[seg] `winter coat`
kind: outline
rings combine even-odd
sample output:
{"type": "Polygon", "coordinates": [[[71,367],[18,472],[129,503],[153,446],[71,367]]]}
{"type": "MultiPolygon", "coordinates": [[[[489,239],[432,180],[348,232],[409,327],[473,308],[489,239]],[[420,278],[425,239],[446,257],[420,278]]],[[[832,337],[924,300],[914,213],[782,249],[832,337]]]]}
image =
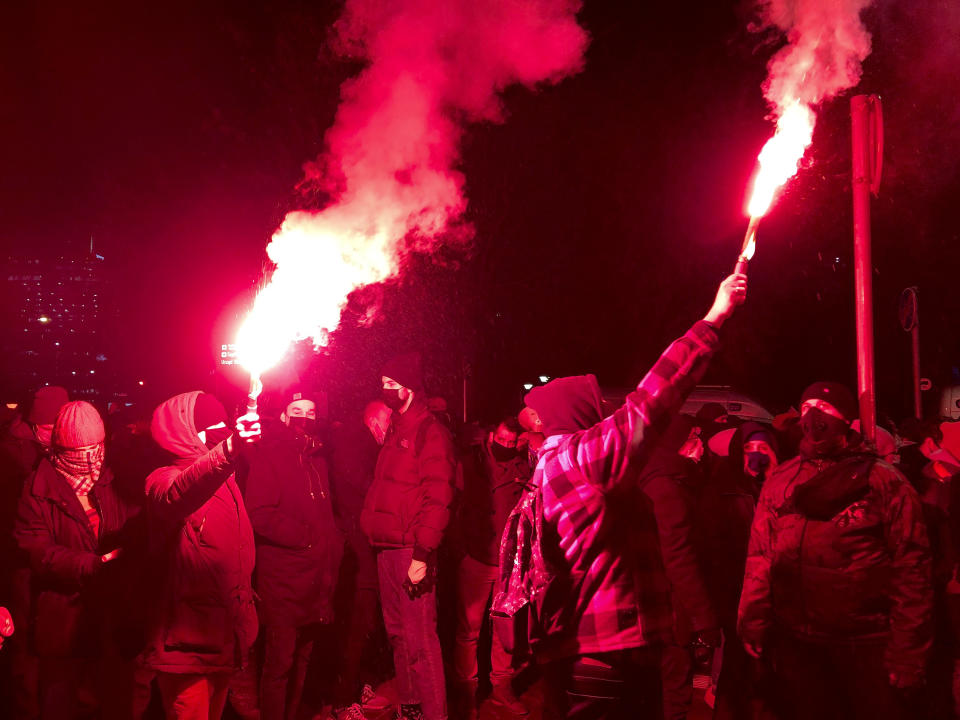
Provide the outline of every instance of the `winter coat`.
{"type": "Polygon", "coordinates": [[[777,467],[762,487],[752,528],[743,589],[739,610],[739,630],[743,639],[763,646],[767,634],[785,633],[811,641],[885,640],[887,670],[915,674],[921,673],[931,645],[932,586],[930,548],[920,500],[910,483],[888,463],[849,456],[840,460],[810,460],[800,456],[777,467]],[[866,485],[855,499],[828,519],[817,519],[810,510],[799,511],[797,490],[814,481],[821,472],[837,473],[847,467],[846,475],[834,475],[830,487],[837,487],[855,472],[866,473],[866,485]]]}
{"type": "Polygon", "coordinates": [[[328,479],[327,466],[323,447],[307,448],[305,439],[299,439],[285,424],[279,423],[268,427],[261,444],[251,452],[245,499],[256,542],[256,588],[260,601],[260,621],[267,626],[281,625],[297,627],[313,623],[331,623],[333,614],[332,598],[343,547],[342,537],[334,522],[328,479]]]}
{"type": "Polygon", "coordinates": [[[745,567],[750,534],[756,503],[753,483],[748,483],[742,472],[732,468],[729,462],[718,464],[700,492],[696,502],[694,540],[712,602],[720,616],[722,625],[730,627],[735,626],[745,567]]]}
{"type": "Polygon", "coordinates": [[[101,563],[101,556],[119,547],[125,552],[136,553],[129,541],[135,523],[133,510],[121,501],[112,485],[112,473],[105,467],[89,496],[100,517],[99,532],[95,534],[84,509],[68,482],[60,476],[49,461],[44,458],[26,484],[19,502],[15,530],[15,539],[20,550],[28,556],[31,570],[32,649],[40,657],[90,657],[98,654],[107,618],[116,621],[123,609],[117,601],[123,596],[125,572],[133,558],[121,556],[107,564],[101,563]]]}
{"type": "Polygon", "coordinates": [[[156,567],[155,601],[152,610],[148,642],[143,658],[146,667],[169,673],[207,673],[231,671],[240,666],[257,634],[257,620],[250,581],[255,557],[253,533],[240,492],[233,478],[235,459],[228,455],[225,441],[208,450],[200,441],[192,418],[198,391],[172,397],[155,410],[150,431],[158,444],[176,458],[174,464],[154,470],[146,480],[147,507],[156,567]]]}
{"type": "Polygon", "coordinates": [[[542,446],[529,490],[509,518],[502,540],[499,571],[492,613],[517,619],[525,611],[531,648],[541,663],[577,655],[608,652],[668,642],[673,639],[673,598],[660,554],[658,526],[651,499],[635,491],[640,474],[673,416],[705,370],[720,341],[714,329],[703,320],[669,346],[618,411],[591,427],[569,434],[550,435],[542,446]]]}
{"type": "Polygon", "coordinates": [[[465,551],[474,559],[487,565],[496,566],[499,560],[500,541],[507,519],[523,493],[532,474],[529,462],[525,453],[505,462],[498,462],[492,457],[485,443],[475,449],[464,465],[464,491],[461,504],[459,528],[462,534],[465,551]]]}
{"type": "MultiPolygon", "coordinates": [[[[694,542],[693,526],[697,476],[696,463],[681,456],[674,450],[670,455],[658,453],[641,472],[635,492],[640,493],[649,501],[656,522],[661,556],[667,578],[671,583],[676,625],[676,643],[685,645],[687,632],[719,627],[718,620],[705,583],[701,563],[694,542]]],[[[641,508],[646,504],[641,498],[636,507],[641,508]]]]}
{"type": "Polygon", "coordinates": [[[346,564],[344,572],[355,572],[352,580],[357,589],[378,589],[378,577],[376,556],[360,525],[360,519],[366,495],[372,482],[380,447],[359,416],[354,422],[337,427],[332,436],[331,442],[330,485],[335,517],[353,556],[350,564],[346,564]]]}
{"type": "Polygon", "coordinates": [[[367,494],[360,524],[373,546],[379,548],[414,548],[414,559],[427,561],[438,548],[449,520],[454,484],[456,463],[453,442],[449,432],[416,397],[405,413],[394,412],[392,424],[378,458],[373,482],[367,494]]]}

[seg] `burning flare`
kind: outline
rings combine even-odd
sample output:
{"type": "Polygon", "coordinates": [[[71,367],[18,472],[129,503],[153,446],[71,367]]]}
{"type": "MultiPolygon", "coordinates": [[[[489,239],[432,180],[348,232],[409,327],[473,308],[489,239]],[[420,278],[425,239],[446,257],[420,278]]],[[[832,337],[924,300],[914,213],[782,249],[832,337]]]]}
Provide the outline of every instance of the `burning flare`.
{"type": "Polygon", "coordinates": [[[763,92],[776,119],[776,130],[758,155],[759,166],[747,208],[751,221],[744,238],[737,271],[744,270],[755,251],[756,230],[760,220],[768,211],[778,191],[797,171],[804,154],[811,143],[815,122],[814,106],[857,84],[861,74],[861,64],[870,52],[870,37],[860,19],[860,14],[873,0],[756,0],[760,21],[754,29],[761,30],[773,29],[786,36],[787,42],[770,60],[763,92]]]}
{"type": "Polygon", "coordinates": [[[766,143],[758,156],[759,170],[754,181],[752,194],[748,206],[748,212],[751,218],[759,218],[766,214],[777,191],[796,173],[805,152],[811,143],[815,120],[815,116],[809,106],[795,100],[788,105],[778,120],[775,134],[766,143]]]}
{"type": "Polygon", "coordinates": [[[324,210],[288,213],[266,250],[275,267],[267,285],[262,289],[237,338],[238,359],[255,378],[281,360],[292,341],[311,337],[316,345],[325,345],[352,291],[394,277],[406,250],[430,253],[442,242],[469,241],[471,229],[460,221],[466,206],[463,174],[456,170],[464,124],[473,121],[502,121],[503,115],[498,93],[518,82],[530,88],[556,82],[581,69],[588,36],[575,21],[580,2],[567,0],[347,0],[335,26],[336,50],[366,64],[364,70],[341,87],[341,105],[326,138],[326,153],[306,167],[305,185],[332,198],[324,210]]]}

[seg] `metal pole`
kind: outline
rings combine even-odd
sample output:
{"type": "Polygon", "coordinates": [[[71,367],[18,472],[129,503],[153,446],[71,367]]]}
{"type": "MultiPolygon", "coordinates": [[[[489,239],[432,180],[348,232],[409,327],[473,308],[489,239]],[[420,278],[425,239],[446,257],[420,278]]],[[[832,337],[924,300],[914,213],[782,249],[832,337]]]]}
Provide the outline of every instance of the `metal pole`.
{"type": "Polygon", "coordinates": [[[911,331],[913,384],[914,406],[914,412],[916,419],[920,420],[923,416],[922,405],[922,400],[920,380],[920,354],[919,331],[919,323],[917,318],[911,331]]]}
{"type": "Polygon", "coordinates": [[[858,385],[861,431],[868,444],[875,445],[876,431],[876,407],[874,361],[870,208],[870,193],[872,181],[871,161],[874,150],[871,140],[871,105],[879,100],[871,96],[859,95],[851,98],[852,180],[856,317],[858,385]]]}

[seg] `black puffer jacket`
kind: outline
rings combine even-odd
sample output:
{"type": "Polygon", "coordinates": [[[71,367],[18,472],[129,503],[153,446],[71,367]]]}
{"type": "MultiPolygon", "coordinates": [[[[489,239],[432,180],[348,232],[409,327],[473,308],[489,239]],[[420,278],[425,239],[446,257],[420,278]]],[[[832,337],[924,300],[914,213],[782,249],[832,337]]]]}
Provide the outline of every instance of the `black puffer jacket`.
{"type": "Polygon", "coordinates": [[[498,462],[491,455],[488,444],[485,440],[481,445],[474,448],[464,463],[464,490],[460,512],[460,527],[466,552],[474,559],[487,565],[496,566],[499,561],[500,542],[508,517],[516,506],[533,473],[525,453],[505,462],[498,462]]]}
{"type": "Polygon", "coordinates": [[[434,417],[423,403],[416,399],[405,413],[394,412],[392,425],[378,459],[373,483],[368,491],[360,524],[375,548],[414,548],[414,559],[427,561],[439,546],[449,520],[453,493],[456,463],[453,443],[449,431],[434,417]]]}
{"type": "Polygon", "coordinates": [[[897,470],[879,459],[851,454],[839,460],[809,460],[800,456],[779,466],[763,485],[753,523],[739,612],[739,632],[746,641],[762,645],[770,630],[822,641],[861,639],[887,640],[886,665],[891,672],[921,673],[932,642],[932,614],[931,553],[920,500],[912,486],[897,470]],[[827,489],[845,487],[862,488],[849,503],[825,519],[822,502],[814,511],[808,496],[801,490],[810,483],[827,489]],[[824,473],[830,472],[829,483],[820,483],[824,473]],[[856,477],[864,478],[866,482],[858,486],[856,477]]]}
{"type": "Polygon", "coordinates": [[[332,598],[343,547],[342,537],[334,522],[328,478],[327,464],[322,447],[308,447],[304,439],[296,437],[293,431],[280,422],[267,427],[262,442],[251,454],[245,499],[257,546],[256,589],[261,601],[260,620],[265,625],[301,626],[306,624],[332,622],[332,598]]]}
{"type": "Polygon", "coordinates": [[[44,458],[26,484],[18,506],[15,535],[18,547],[30,558],[33,618],[31,642],[35,653],[42,657],[87,657],[99,654],[106,620],[118,621],[119,600],[123,595],[125,573],[134,559],[127,554],[105,565],[100,559],[102,555],[122,546],[125,553],[133,554],[134,514],[131,508],[120,500],[113,487],[110,471],[105,468],[90,494],[91,502],[98,510],[100,517],[99,534],[95,535],[84,510],[69,484],[58,474],[50,462],[44,458]]]}

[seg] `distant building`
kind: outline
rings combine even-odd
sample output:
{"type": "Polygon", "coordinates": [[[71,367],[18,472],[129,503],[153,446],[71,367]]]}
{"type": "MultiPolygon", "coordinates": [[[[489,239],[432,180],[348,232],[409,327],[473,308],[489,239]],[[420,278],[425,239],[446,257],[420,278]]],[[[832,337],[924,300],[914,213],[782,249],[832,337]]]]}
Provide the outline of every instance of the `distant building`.
{"type": "Polygon", "coordinates": [[[48,259],[23,255],[7,257],[0,267],[3,335],[8,338],[3,349],[4,380],[8,388],[30,391],[45,383],[63,384],[75,398],[96,398],[112,390],[111,350],[107,330],[116,314],[116,306],[107,297],[109,286],[104,257],[94,252],[91,240],[90,252],[77,256],[66,256],[48,259]]]}

